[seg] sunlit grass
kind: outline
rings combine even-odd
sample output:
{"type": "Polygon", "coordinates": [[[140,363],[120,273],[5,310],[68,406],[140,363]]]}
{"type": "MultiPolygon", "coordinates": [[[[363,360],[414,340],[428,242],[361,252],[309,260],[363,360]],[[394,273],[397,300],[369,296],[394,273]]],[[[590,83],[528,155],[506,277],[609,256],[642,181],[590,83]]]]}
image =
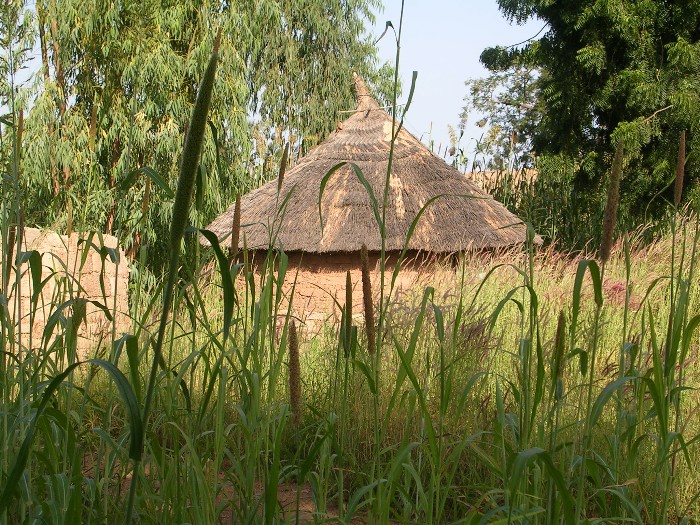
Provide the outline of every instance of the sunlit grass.
{"type": "MultiPolygon", "coordinates": [[[[469,515],[474,523],[499,519],[543,523],[552,521],[547,501],[564,501],[556,494],[566,489],[574,502],[581,466],[577,461],[582,437],[581,409],[589,385],[582,358],[597,331],[599,352],[592,391],[594,408],[604,390],[611,395],[597,413],[591,440],[591,463],[587,464],[582,514],[588,518],[625,519],[655,522],[697,515],[698,478],[695,472],[698,398],[698,337],[693,327],[699,299],[693,276],[682,271],[677,281],[690,283],[681,338],[688,344],[684,362],[667,365],[683,372],[683,387],[655,400],[651,385],[671,370],[659,365],[670,307],[668,288],[672,254],[679,261],[680,249],[671,250],[670,235],[652,244],[632,247],[626,262],[623,241],[613,249],[601,287],[602,307],[596,317],[595,290],[588,276],[582,280],[579,320],[572,350],[567,349],[560,385],[552,374],[557,320],[561,311],[571,332],[572,298],[580,256],[565,256],[548,247],[530,258],[521,251],[466,256],[456,270],[448,265],[435,268],[426,296],[425,282],[392,297],[377,361],[368,353],[363,329],[346,359],[339,326],[328,326],[308,339],[301,327],[301,422],[291,425],[288,391],[287,364],[288,315],[280,315],[276,282],[283,282],[273,266],[235,281],[230,338],[223,340],[224,302],[218,273],[179,284],[163,350],[165,365],[156,376],[152,423],[146,434],[144,464],[135,503],[141,522],[189,521],[199,523],[274,520],[284,512],[276,503],[276,486],[310,486],[319,522],[343,512],[360,514],[378,522],[450,522],[469,515]],[[523,414],[523,351],[536,363],[537,349],[526,344],[532,314],[541,345],[541,371],[532,366],[530,404],[541,388],[536,414],[523,414]],[[659,410],[667,410],[668,442],[660,443],[659,410]],[[626,341],[627,368],[622,375],[617,364],[626,341]],[[532,264],[533,294],[521,288],[532,264]],[[623,376],[635,377],[613,391],[605,389],[623,376]],[[672,484],[659,476],[665,468],[673,471],[672,484]],[[371,371],[378,366],[382,374],[378,389],[371,371]],[[521,434],[520,420],[531,426],[527,438],[521,434]],[[679,401],[679,425],[675,428],[675,395],[679,401]],[[379,408],[379,422],[372,417],[375,402],[379,408]],[[553,469],[540,462],[546,453],[553,469]],[[338,490],[342,465],[343,493],[338,490]],[[381,437],[377,459],[375,436],[381,437]]],[[[57,389],[43,415],[22,476],[24,487],[10,496],[23,504],[4,509],[8,523],[37,516],[62,522],[70,519],[120,521],[133,475],[129,462],[130,422],[111,380],[85,364],[57,389]]],[[[57,371],[51,358],[70,338],[69,312],[54,345],[36,349],[21,365],[11,357],[4,360],[2,444],[9,469],[15,463],[22,434],[19,407],[25,405],[24,428],[29,424],[47,383],[57,371]]],[[[95,349],[96,354],[119,366],[142,401],[156,326],[146,323],[137,342],[138,374],[130,370],[125,339],[112,348],[95,349]]],[[[692,242],[696,228],[692,219],[678,226],[692,242]]],[[[150,319],[161,308],[156,295],[151,313],[134,311],[136,318],[150,319]]],[[[569,522],[560,503],[554,521],[569,522]]],[[[688,241],[684,261],[692,261],[694,245],[688,241]]],[[[7,353],[27,352],[16,341],[7,353]]]]}
{"type": "MultiPolygon", "coordinates": [[[[347,522],[357,518],[374,523],[691,523],[699,519],[698,420],[700,293],[697,286],[698,218],[677,211],[670,231],[649,245],[624,236],[598,264],[595,254],[561,254],[552,246],[541,250],[531,243],[506,252],[462,254],[456,269],[447,264],[429,267],[424,280],[409,290],[393,291],[388,273],[375,292],[376,346],[369,347],[360,312],[351,312],[352,293],[338,307],[337,322],[314,332],[299,324],[300,391],[290,392],[289,351],[293,288],[280,284],[295,273],[283,251],[271,248],[256,268],[247,249],[230,260],[211,233],[196,230],[213,244],[210,253],[191,252],[181,265],[179,256],[198,152],[187,147],[171,243],[171,267],[159,287],[132,295],[132,333],[114,336],[78,362],[76,327],[82,320],[78,290],[48,306],[52,335],[29,345],[17,334],[18,318],[11,316],[6,288],[0,298],[0,438],[1,464],[0,520],[5,523],[119,523],[246,523],[347,522]]],[[[19,200],[8,194],[2,205],[3,276],[17,287],[37,255],[8,258],[8,231],[17,225],[19,200]]],[[[204,133],[207,112],[197,110],[198,133],[204,133]]],[[[383,233],[384,215],[373,198],[378,226],[383,233]]],[[[365,177],[356,165],[352,175],[365,177]]]]}

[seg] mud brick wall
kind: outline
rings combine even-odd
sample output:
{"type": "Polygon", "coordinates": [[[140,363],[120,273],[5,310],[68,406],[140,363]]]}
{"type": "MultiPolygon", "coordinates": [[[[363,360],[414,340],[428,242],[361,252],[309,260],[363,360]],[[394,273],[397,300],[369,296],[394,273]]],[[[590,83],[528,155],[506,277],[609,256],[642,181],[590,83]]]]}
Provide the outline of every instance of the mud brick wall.
{"type": "MultiPolygon", "coordinates": [[[[21,275],[18,304],[16,277],[12,275],[8,289],[8,310],[15,324],[15,332],[21,325],[22,343],[28,345],[30,330],[32,335],[31,342],[34,347],[41,345],[45,327],[50,316],[65,302],[77,298],[97,302],[106,307],[116,320],[116,338],[131,325],[128,316],[128,288],[129,266],[123,251],[117,249],[117,238],[107,235],[102,236],[103,246],[97,235],[73,234],[69,237],[49,231],[43,231],[33,228],[25,228],[22,243],[22,251],[26,254],[36,250],[41,256],[41,280],[46,282],[42,287],[32,323],[30,312],[32,304],[33,284],[29,261],[20,265],[21,275]],[[111,259],[118,254],[118,265],[111,259]],[[85,241],[89,241],[93,246],[89,246],[85,241]],[[16,325],[19,317],[20,326],[16,325]]],[[[78,329],[77,347],[80,359],[89,357],[98,346],[110,348],[112,324],[98,306],[87,301],[85,305],[85,319],[78,329]]],[[[72,305],[61,313],[67,317],[73,315],[74,309],[72,305]]],[[[59,323],[54,330],[54,336],[64,330],[59,323]]]]}
{"type": "MultiPolygon", "coordinates": [[[[324,323],[335,323],[339,321],[340,311],[335,301],[344,306],[345,301],[346,271],[350,270],[353,287],[353,309],[354,315],[361,324],[364,310],[361,276],[361,261],[359,252],[347,252],[330,254],[288,253],[288,266],[284,287],[284,296],[288,302],[294,283],[293,315],[300,319],[306,329],[316,333],[324,323]]],[[[409,289],[429,278],[431,274],[433,260],[414,253],[409,253],[401,268],[395,287],[395,292],[409,289]]],[[[374,305],[378,303],[380,280],[380,262],[378,253],[370,253],[369,258],[374,305]]],[[[388,292],[398,254],[389,254],[385,268],[385,294],[388,292]]],[[[255,263],[259,267],[262,259],[256,256],[255,263]]]]}

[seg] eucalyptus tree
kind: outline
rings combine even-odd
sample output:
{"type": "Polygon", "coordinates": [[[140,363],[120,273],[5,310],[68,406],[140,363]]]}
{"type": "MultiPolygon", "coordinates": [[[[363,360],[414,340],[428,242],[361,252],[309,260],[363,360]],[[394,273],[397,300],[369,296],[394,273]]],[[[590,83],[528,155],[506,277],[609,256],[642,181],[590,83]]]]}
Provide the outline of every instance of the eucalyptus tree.
{"type": "Polygon", "coordinates": [[[16,234],[21,228],[23,214],[20,203],[24,182],[20,172],[21,147],[24,113],[27,103],[27,75],[21,71],[27,69],[34,41],[33,12],[27,8],[26,0],[9,0],[0,4],[0,103],[2,114],[0,120],[0,207],[0,292],[6,292],[9,283],[15,246],[21,236],[16,234]]]}
{"type": "MultiPolygon", "coordinates": [[[[25,170],[32,181],[33,221],[85,228],[119,233],[132,252],[142,242],[153,242],[163,230],[162,225],[169,213],[169,183],[173,179],[184,130],[196,85],[211,49],[215,10],[212,2],[174,2],[170,5],[150,0],[135,2],[109,2],[101,0],[36,0],[42,62],[43,85],[28,118],[25,170]],[[152,167],[164,181],[159,188],[148,176],[129,176],[135,167],[152,167]]],[[[242,128],[245,122],[241,109],[245,104],[245,86],[241,80],[243,66],[235,50],[235,43],[227,40],[222,47],[227,75],[217,86],[216,122],[226,121],[231,129],[242,128]]],[[[215,208],[220,192],[212,191],[205,201],[215,208]]],[[[212,183],[225,189],[229,179],[224,176],[212,183]]],[[[208,162],[214,157],[211,143],[207,149],[208,162]]]]}
{"type": "Polygon", "coordinates": [[[481,169],[516,169],[532,168],[535,161],[533,153],[533,134],[542,116],[539,101],[539,75],[536,69],[528,65],[520,65],[516,64],[502,71],[495,71],[484,78],[472,78],[465,82],[468,91],[460,118],[460,126],[465,126],[470,118],[482,117],[475,123],[485,131],[477,145],[476,157],[483,157],[483,160],[474,159],[473,163],[479,163],[481,169]]]}
{"type": "Polygon", "coordinates": [[[23,114],[27,106],[29,89],[26,71],[28,69],[35,37],[35,32],[33,12],[27,8],[27,0],[8,0],[0,5],[0,103],[2,119],[0,119],[0,153],[3,173],[10,177],[13,171],[10,165],[15,156],[13,141],[21,138],[21,134],[23,114]]]}
{"type": "Polygon", "coordinates": [[[257,27],[262,39],[249,39],[250,46],[245,49],[246,77],[251,93],[251,110],[259,114],[262,121],[268,120],[285,129],[302,131],[306,142],[311,146],[319,142],[333,129],[337,112],[354,108],[352,73],[356,72],[375,80],[374,44],[365,35],[365,20],[373,21],[373,11],[381,4],[376,0],[298,0],[283,2],[275,0],[262,0],[258,2],[242,2],[241,6],[249,18],[249,27],[257,27]]]}
{"type": "Polygon", "coordinates": [[[26,168],[31,180],[32,221],[118,233],[132,256],[143,243],[156,244],[165,232],[180,150],[193,99],[217,30],[221,29],[220,63],[210,114],[211,128],[204,146],[197,190],[197,204],[191,212],[192,223],[201,225],[229,204],[235,194],[250,186],[249,173],[266,164],[255,157],[254,146],[263,157],[275,152],[274,146],[293,138],[298,144],[314,144],[336,123],[339,110],[351,108],[351,74],[354,69],[376,79],[379,69],[363,23],[371,19],[376,0],[219,1],[211,0],[35,0],[42,61],[43,87],[28,118],[26,168]]]}

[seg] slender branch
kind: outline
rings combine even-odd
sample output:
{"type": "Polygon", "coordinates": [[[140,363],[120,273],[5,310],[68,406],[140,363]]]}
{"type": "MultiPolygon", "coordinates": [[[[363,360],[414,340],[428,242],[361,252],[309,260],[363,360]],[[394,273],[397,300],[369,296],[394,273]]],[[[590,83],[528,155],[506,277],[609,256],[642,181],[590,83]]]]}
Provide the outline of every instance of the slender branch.
{"type": "Polygon", "coordinates": [[[654,112],[654,113],[644,119],[643,122],[647,122],[651,120],[658,114],[674,107],[674,106],[675,105],[671,104],[654,112]]]}
{"type": "Polygon", "coordinates": [[[506,49],[513,48],[529,42],[533,40],[542,33],[543,30],[550,24],[546,23],[536,34],[529,38],[521,42],[511,45],[507,46],[506,49]]]}

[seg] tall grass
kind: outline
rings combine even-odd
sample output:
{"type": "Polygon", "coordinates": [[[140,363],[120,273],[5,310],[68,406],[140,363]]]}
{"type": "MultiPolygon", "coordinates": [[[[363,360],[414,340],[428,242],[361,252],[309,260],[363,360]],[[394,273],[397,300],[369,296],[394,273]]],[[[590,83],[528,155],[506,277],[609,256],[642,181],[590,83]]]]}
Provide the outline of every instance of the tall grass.
{"type": "MultiPolygon", "coordinates": [[[[353,330],[348,341],[347,323],[307,341],[300,332],[301,409],[291,409],[286,350],[293,336],[278,284],[285,281],[273,259],[282,260],[284,254],[272,252],[264,272],[229,265],[222,250],[218,261],[227,261],[215,280],[213,275],[180,281],[175,296],[145,440],[143,470],[129,467],[129,440],[132,432],[119,396],[111,394],[108,378],[88,369],[46,395],[48,382],[66,365],[54,364],[51,357],[71,343],[70,319],[56,329],[60,342],[37,348],[21,368],[10,353],[3,382],[4,416],[9,425],[3,435],[7,474],[20,456],[22,437],[26,434],[33,421],[38,422],[18,489],[5,510],[7,523],[39,518],[60,523],[79,517],[81,521],[113,522],[124,518],[127,490],[136,476],[140,486],[134,497],[136,513],[142,522],[230,523],[296,520],[295,496],[290,509],[278,505],[277,494],[298,489],[300,501],[312,507],[317,521],[362,516],[377,522],[573,522],[577,511],[581,518],[652,523],[697,517],[697,293],[692,278],[696,224],[682,221],[677,235],[688,240],[676,250],[676,302],[670,302],[671,238],[635,248],[630,240],[614,247],[606,265],[607,280],[590,280],[591,259],[583,264],[551,251],[530,257],[515,252],[492,257],[490,273],[478,275],[486,262],[475,257],[465,257],[456,273],[448,267],[438,271],[434,287],[393,296],[379,343],[381,352],[369,352],[363,330],[353,330]],[[25,434],[20,434],[19,407],[26,404],[25,434]],[[670,313],[675,317],[671,343],[665,341],[670,313]],[[381,367],[382,389],[373,380],[375,366],[381,367]],[[231,316],[230,337],[222,336],[226,316],[231,316]],[[19,397],[19,381],[23,381],[26,398],[19,397]],[[597,345],[598,357],[593,364],[592,345],[597,345]],[[310,486],[312,500],[300,496],[310,486]]],[[[139,334],[118,340],[113,348],[97,349],[122,368],[136,398],[143,400],[154,332],[144,311],[139,334]]]]}
{"type": "MultiPolygon", "coordinates": [[[[695,264],[700,236],[697,217],[677,213],[672,230],[652,244],[637,243],[631,236],[605,246],[602,266],[593,256],[574,257],[536,248],[529,228],[527,249],[491,254],[461,254],[458,268],[432,267],[431,284],[398,293],[394,288],[396,274],[386,275],[383,249],[379,290],[365,308],[378,304],[376,326],[360,331],[352,314],[352,293],[339,306],[342,322],[309,339],[294,317],[292,274],[286,254],[272,243],[262,260],[245,250],[229,258],[211,232],[195,231],[210,240],[213,249],[192,266],[179,264],[178,252],[187,227],[188,178],[196,168],[196,148],[186,148],[174,217],[170,273],[153,295],[133,307],[133,334],[114,334],[85,361],[78,360],[76,326],[84,320],[79,286],[47,305],[49,322],[39,343],[21,334],[19,318],[39,312],[37,254],[8,249],[9,231],[18,226],[22,199],[15,178],[3,186],[3,275],[8,283],[0,295],[1,519],[2,523],[279,523],[367,521],[373,523],[691,523],[700,519],[700,479],[693,468],[698,458],[699,306],[695,264]],[[35,292],[31,312],[13,312],[9,300],[18,297],[25,273],[35,292]]],[[[370,195],[382,234],[387,202],[370,195]]],[[[205,113],[196,113],[188,136],[205,133],[205,113]]],[[[283,219],[288,194],[282,195],[273,233],[283,219]]],[[[358,167],[351,166],[360,181],[366,180],[358,167]]]]}

